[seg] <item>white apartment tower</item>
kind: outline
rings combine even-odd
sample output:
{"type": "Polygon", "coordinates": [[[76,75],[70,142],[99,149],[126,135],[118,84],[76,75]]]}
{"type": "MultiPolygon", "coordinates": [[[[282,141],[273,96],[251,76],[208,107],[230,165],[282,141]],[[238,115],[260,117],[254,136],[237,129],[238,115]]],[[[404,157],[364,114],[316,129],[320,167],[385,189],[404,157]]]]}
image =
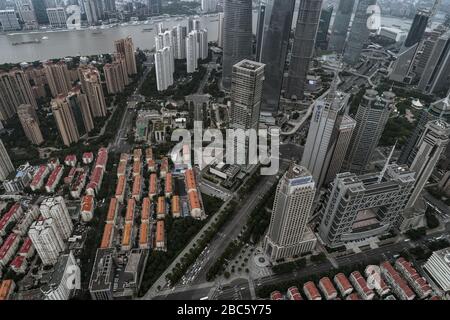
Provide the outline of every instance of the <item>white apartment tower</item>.
{"type": "Polygon", "coordinates": [[[156,74],[157,86],[158,91],[164,91],[173,84],[173,73],[171,67],[171,60],[173,62],[169,46],[164,48],[157,50],[155,54],[155,70],[156,74]]]}
{"type": "Polygon", "coordinates": [[[175,36],[174,39],[176,44],[175,47],[175,59],[186,59],[186,44],[187,28],[183,26],[177,25],[179,26],[174,27],[175,36]]]}
{"type": "Polygon", "coordinates": [[[197,46],[196,32],[192,30],[187,36],[185,42],[186,40],[186,51],[187,69],[187,73],[193,73],[197,71],[198,67],[198,63],[197,46]]]}
{"type": "Polygon", "coordinates": [[[269,229],[264,241],[264,251],[270,258],[273,261],[283,258],[289,257],[310,251],[314,248],[317,241],[313,233],[307,225],[309,219],[316,190],[315,184],[312,175],[305,167],[293,164],[290,167],[279,182],[277,187],[269,229]]]}
{"type": "Polygon", "coordinates": [[[38,254],[44,265],[54,265],[57,261],[60,254],[64,251],[66,247],[63,239],[59,231],[56,223],[54,219],[51,218],[43,220],[35,221],[31,226],[29,230],[28,234],[38,254]]]}
{"type": "Polygon", "coordinates": [[[40,206],[40,211],[43,217],[47,219],[49,218],[53,218],[58,231],[59,231],[63,240],[69,239],[73,229],[73,224],[65,202],[64,198],[60,196],[57,197],[51,197],[44,199],[40,206]]]}

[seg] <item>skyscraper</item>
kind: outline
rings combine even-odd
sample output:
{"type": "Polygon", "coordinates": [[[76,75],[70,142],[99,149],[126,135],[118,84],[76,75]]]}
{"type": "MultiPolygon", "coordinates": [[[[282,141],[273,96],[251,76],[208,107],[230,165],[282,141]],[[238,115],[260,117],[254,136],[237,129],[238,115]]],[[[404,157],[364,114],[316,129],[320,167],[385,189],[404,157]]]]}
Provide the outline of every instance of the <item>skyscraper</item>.
{"type": "Polygon", "coordinates": [[[155,70],[156,74],[157,86],[158,91],[164,91],[173,84],[173,75],[171,65],[171,61],[172,57],[171,56],[169,47],[164,47],[156,51],[155,56],[155,70]]]}
{"type": "Polygon", "coordinates": [[[18,107],[18,116],[25,134],[28,139],[32,144],[39,145],[43,143],[44,141],[41,130],[40,130],[38,118],[37,118],[35,109],[31,105],[23,104],[18,107]]]}
{"type": "Polygon", "coordinates": [[[66,28],[67,26],[67,17],[66,12],[64,7],[54,7],[52,8],[48,8],[46,9],[49,20],[50,25],[55,28],[66,28]]]}
{"type": "Polygon", "coordinates": [[[100,74],[97,69],[92,67],[92,68],[83,69],[82,74],[84,87],[83,88],[84,92],[87,96],[92,115],[94,118],[99,117],[105,117],[107,113],[106,103],[101,82],[100,74]]]}
{"type": "Polygon", "coordinates": [[[348,38],[343,58],[344,62],[352,65],[356,64],[359,60],[360,55],[363,48],[368,39],[370,32],[367,26],[368,19],[371,14],[368,10],[369,6],[376,4],[376,0],[359,0],[354,17],[351,29],[348,38]]]}
{"type": "Polygon", "coordinates": [[[316,239],[313,233],[307,226],[311,211],[316,190],[314,181],[312,176],[308,170],[302,166],[291,164],[290,168],[283,176],[278,183],[268,232],[264,240],[264,250],[273,262],[282,258],[291,257],[306,252],[310,251],[315,247],[316,239]]]}
{"type": "Polygon", "coordinates": [[[223,12],[221,12],[219,13],[218,30],[218,47],[223,48],[223,44],[224,20],[224,16],[223,12]]]}
{"type": "Polygon", "coordinates": [[[208,33],[206,29],[202,29],[197,32],[197,38],[199,50],[199,59],[204,60],[208,58],[209,49],[208,48],[208,33]]]}
{"type": "Polygon", "coordinates": [[[330,5],[329,7],[323,8],[321,12],[319,25],[318,30],[316,37],[316,48],[319,48],[323,50],[326,50],[328,46],[328,32],[330,24],[333,11],[333,6],[330,5]]]}
{"type": "Polygon", "coordinates": [[[15,114],[19,105],[24,104],[29,104],[36,108],[37,106],[27,75],[22,71],[17,69],[13,69],[8,73],[0,71],[0,120],[7,120],[15,114]]]}
{"type": "Polygon", "coordinates": [[[0,142],[0,181],[3,181],[15,170],[7,151],[1,139],[0,142]]]}
{"type": "Polygon", "coordinates": [[[274,0],[268,2],[265,8],[264,20],[260,21],[262,25],[261,30],[262,34],[258,47],[260,51],[260,61],[266,65],[265,71],[266,77],[264,84],[261,109],[270,112],[277,112],[278,108],[282,84],[292,22],[295,0],[274,0]]]}
{"type": "Polygon", "coordinates": [[[122,69],[122,65],[119,61],[115,61],[110,64],[105,64],[103,69],[104,71],[107,90],[109,94],[115,94],[121,92],[125,89],[124,77],[123,73],[127,74],[127,71],[122,69]]]}
{"type": "MultiPolygon", "coordinates": [[[[408,140],[403,149],[398,161],[403,164],[411,165],[417,153],[417,149],[416,147],[420,138],[425,130],[426,125],[429,121],[441,119],[450,124],[450,93],[444,98],[439,100],[432,103],[429,108],[422,110],[416,126],[413,132],[408,139],[408,140]]],[[[447,148],[447,154],[450,152],[449,148],[447,148]]]]}
{"type": "Polygon", "coordinates": [[[311,173],[318,189],[323,184],[328,171],[333,153],[336,146],[338,136],[338,132],[350,94],[336,91],[337,83],[333,82],[333,86],[325,97],[316,101],[308,133],[302,158],[301,165],[307,168],[311,173]]]}
{"type": "Polygon", "coordinates": [[[147,4],[150,16],[151,15],[157,15],[161,13],[161,6],[162,8],[161,0],[147,0],[147,4]]]}
{"type": "Polygon", "coordinates": [[[425,71],[427,65],[434,50],[434,46],[435,46],[438,40],[448,29],[442,25],[439,26],[432,30],[429,35],[420,42],[418,50],[418,54],[416,56],[413,67],[414,69],[413,74],[414,78],[412,79],[414,84],[417,79],[418,82],[422,78],[425,71]]]}
{"type": "Polygon", "coordinates": [[[325,205],[321,212],[321,221],[318,229],[320,237],[325,244],[330,247],[338,247],[349,242],[359,243],[363,245],[369,244],[363,241],[385,234],[394,229],[404,210],[414,186],[414,173],[409,170],[407,166],[399,166],[394,164],[387,166],[384,174],[374,173],[359,175],[347,172],[338,174],[333,182],[325,199],[325,205]]]}
{"type": "Polygon", "coordinates": [[[232,73],[231,96],[230,125],[232,128],[239,129],[258,129],[262,91],[265,77],[264,75],[265,65],[261,63],[249,60],[242,60],[234,65],[232,73]]]}
{"type": "Polygon", "coordinates": [[[363,172],[369,162],[378,143],[387,122],[395,101],[395,94],[392,92],[383,92],[380,98],[376,90],[368,89],[365,93],[357,112],[355,119],[357,123],[346,158],[346,168],[355,173],[359,174],[363,172]]]}
{"type": "Polygon", "coordinates": [[[258,12],[258,16],[256,34],[256,61],[260,61],[261,59],[261,51],[263,39],[265,22],[266,14],[265,16],[266,10],[266,3],[262,1],[261,0],[259,5],[258,12]]]}
{"type": "Polygon", "coordinates": [[[336,142],[331,158],[326,177],[324,183],[327,184],[333,181],[336,176],[341,170],[346,154],[350,144],[351,139],[354,129],[356,126],[356,121],[348,115],[344,115],[338,129],[336,142]]]}
{"type": "Polygon", "coordinates": [[[116,51],[124,56],[127,68],[128,75],[132,75],[137,73],[136,59],[135,56],[134,50],[134,46],[131,36],[126,38],[115,41],[115,45],[116,51]]]}
{"type": "Polygon", "coordinates": [[[72,84],[68,68],[64,61],[60,61],[56,63],[50,62],[52,61],[48,61],[44,63],[44,70],[47,80],[48,85],[49,85],[52,96],[55,97],[60,94],[67,95],[68,91],[72,88],[72,84]]]}
{"type": "Polygon", "coordinates": [[[224,2],[223,47],[223,87],[228,90],[231,88],[231,80],[233,65],[234,65],[244,59],[250,58],[252,54],[252,0],[229,0],[224,2]]]}
{"type": "Polygon", "coordinates": [[[447,31],[438,38],[435,43],[432,51],[419,82],[418,89],[430,94],[448,92],[450,88],[450,80],[449,76],[450,70],[450,31],[447,31]]]}
{"type": "Polygon", "coordinates": [[[415,16],[411,27],[409,31],[406,39],[403,45],[398,54],[397,59],[393,64],[392,69],[390,76],[390,80],[407,83],[411,82],[411,70],[417,50],[419,46],[419,42],[422,40],[428,21],[430,17],[430,13],[428,10],[424,10],[420,9],[422,10],[418,10],[415,16]]]}
{"type": "Polygon", "coordinates": [[[15,2],[17,10],[19,14],[20,19],[23,23],[24,24],[23,28],[26,29],[36,29],[38,26],[37,20],[33,6],[31,2],[31,0],[16,0],[15,2]]]}
{"type": "Polygon", "coordinates": [[[187,35],[187,28],[183,26],[177,25],[179,26],[174,27],[175,35],[175,40],[176,44],[175,49],[175,59],[186,59],[186,41],[185,39],[187,35]]]}
{"type": "Polygon", "coordinates": [[[79,86],[73,88],[68,94],[66,98],[66,101],[69,105],[73,113],[78,132],[80,136],[90,132],[94,129],[94,123],[92,114],[89,102],[86,94],[82,93],[79,86]]]}
{"type": "Polygon", "coordinates": [[[28,236],[29,236],[41,260],[44,265],[54,265],[57,261],[60,254],[65,250],[66,246],[54,219],[48,218],[49,219],[35,221],[31,226],[28,232],[28,236]]]}
{"type": "Polygon", "coordinates": [[[51,104],[52,112],[55,119],[60,136],[63,142],[66,146],[70,146],[70,144],[75,143],[79,140],[79,133],[76,124],[75,118],[72,109],[66,101],[66,96],[60,94],[56,98],[52,99],[51,104]]]}
{"type": "Polygon", "coordinates": [[[191,31],[187,36],[185,40],[186,42],[186,53],[187,69],[187,73],[192,73],[197,71],[198,67],[197,43],[197,41],[195,31],[191,31]]]}
{"type": "Polygon", "coordinates": [[[335,17],[330,37],[328,48],[330,50],[340,54],[343,52],[346,41],[349,26],[355,2],[355,0],[340,0],[338,8],[335,17]]]}
{"type": "Polygon", "coordinates": [[[296,98],[300,100],[304,99],[304,92],[310,63],[313,57],[316,35],[320,17],[320,13],[322,4],[322,0],[300,0],[299,12],[294,35],[294,40],[289,68],[285,97],[292,99],[292,98],[296,98]]]}
{"type": "Polygon", "coordinates": [[[20,25],[19,20],[14,9],[6,9],[4,10],[0,10],[0,23],[2,27],[2,31],[4,32],[8,31],[19,30],[21,29],[20,25]]]}
{"type": "Polygon", "coordinates": [[[46,10],[47,6],[46,8],[45,0],[31,0],[35,13],[38,24],[48,24],[49,22],[46,10]]]}
{"type": "Polygon", "coordinates": [[[40,206],[40,211],[43,217],[47,219],[50,218],[54,219],[54,221],[61,236],[63,240],[67,240],[70,236],[72,232],[73,228],[73,224],[68,210],[65,201],[63,197],[59,196],[55,197],[49,197],[44,199],[40,206]]]}
{"type": "Polygon", "coordinates": [[[425,130],[422,134],[417,144],[417,152],[411,166],[410,170],[415,173],[415,178],[416,182],[410,199],[408,203],[407,207],[412,207],[415,203],[432,173],[442,153],[448,145],[450,133],[450,125],[446,122],[442,120],[435,120],[427,123],[425,127],[425,130]]]}

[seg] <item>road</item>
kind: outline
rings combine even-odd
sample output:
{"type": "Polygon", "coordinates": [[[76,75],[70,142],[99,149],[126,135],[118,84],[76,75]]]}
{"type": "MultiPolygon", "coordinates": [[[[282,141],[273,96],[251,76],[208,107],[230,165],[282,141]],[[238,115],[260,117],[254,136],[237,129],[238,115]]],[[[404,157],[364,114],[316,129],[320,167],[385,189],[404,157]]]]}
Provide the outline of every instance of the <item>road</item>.
{"type": "MultiPolygon", "coordinates": [[[[266,194],[278,180],[278,176],[272,175],[274,176],[262,176],[262,181],[260,182],[258,187],[253,188],[252,193],[242,202],[239,210],[221,231],[214,237],[209,246],[210,252],[206,259],[204,261],[202,268],[192,283],[197,284],[206,281],[206,274],[208,270],[222,254],[231,241],[237,238],[246,222],[249,215],[253,210],[264,198],[266,194]]],[[[288,166],[287,162],[282,161],[280,164],[280,172],[284,172],[288,166]]]]}
{"type": "MultiPolygon", "coordinates": [[[[183,288],[176,288],[180,291],[172,293],[167,293],[161,296],[155,297],[155,299],[187,299],[196,300],[209,294],[211,299],[225,300],[242,299],[250,299],[248,295],[250,294],[249,279],[241,278],[223,286],[219,282],[213,283],[203,283],[183,288]]],[[[402,241],[395,243],[386,245],[372,250],[336,258],[339,268],[354,265],[358,263],[363,263],[367,264],[393,258],[393,256],[403,251],[416,245],[420,245],[434,238],[444,235],[450,234],[450,223],[447,223],[444,228],[426,236],[415,242],[409,241],[402,241]]],[[[302,278],[327,272],[333,268],[332,264],[328,261],[319,264],[308,266],[299,270],[279,275],[274,275],[261,278],[254,280],[253,283],[256,289],[261,286],[266,285],[272,285],[297,278],[302,278]]]]}
{"type": "Polygon", "coordinates": [[[135,111],[134,109],[138,102],[142,101],[142,97],[138,93],[141,87],[148,75],[151,70],[151,67],[145,69],[132,96],[129,97],[127,103],[127,108],[122,117],[120,126],[119,127],[116,136],[111,144],[110,142],[109,150],[113,152],[128,152],[131,147],[127,142],[127,135],[130,131],[134,124],[132,122],[135,111]]]}

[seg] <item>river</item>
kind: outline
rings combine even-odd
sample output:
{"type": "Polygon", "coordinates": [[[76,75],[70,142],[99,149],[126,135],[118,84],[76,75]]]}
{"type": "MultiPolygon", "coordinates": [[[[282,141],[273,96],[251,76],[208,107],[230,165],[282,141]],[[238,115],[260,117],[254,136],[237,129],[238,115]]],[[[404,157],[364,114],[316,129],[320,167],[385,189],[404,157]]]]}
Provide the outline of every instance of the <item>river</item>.
{"type": "MultiPolygon", "coordinates": [[[[69,56],[86,55],[92,55],[104,53],[112,53],[114,50],[114,41],[127,36],[132,36],[135,47],[143,49],[152,49],[154,46],[154,38],[156,34],[156,22],[151,22],[147,24],[142,23],[138,25],[120,25],[116,27],[96,30],[87,29],[75,30],[36,31],[30,32],[11,32],[7,34],[0,34],[0,63],[12,63],[29,62],[69,56]],[[12,45],[17,42],[32,41],[36,39],[41,43],[31,43],[19,45],[12,45]],[[142,29],[153,28],[152,31],[144,32],[142,29]],[[43,41],[42,37],[49,38],[43,41]]],[[[201,16],[198,18],[201,22],[201,27],[208,29],[208,41],[216,41],[218,34],[218,15],[212,15],[210,16],[201,16]]],[[[399,25],[403,29],[408,30],[412,20],[387,17],[382,17],[382,25],[387,26],[399,25]]],[[[163,21],[164,27],[169,28],[178,25],[182,25],[187,26],[187,18],[167,18],[163,21]]],[[[253,29],[256,30],[257,16],[255,11],[253,15],[253,29]]],[[[294,14],[293,25],[295,24],[296,18],[296,14],[294,14]]]]}

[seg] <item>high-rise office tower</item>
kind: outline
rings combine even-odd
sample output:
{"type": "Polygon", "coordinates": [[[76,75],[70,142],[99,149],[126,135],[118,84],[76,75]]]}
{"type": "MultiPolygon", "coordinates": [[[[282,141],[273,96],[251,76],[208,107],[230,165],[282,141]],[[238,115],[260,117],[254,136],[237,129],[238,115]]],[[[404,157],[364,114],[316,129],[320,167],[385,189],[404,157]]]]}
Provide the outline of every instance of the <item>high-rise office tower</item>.
{"type": "Polygon", "coordinates": [[[122,64],[118,61],[115,61],[110,64],[105,64],[103,69],[104,71],[107,90],[109,94],[115,94],[121,92],[125,89],[124,77],[123,73],[127,74],[126,69],[125,70],[122,68],[122,64]]]}
{"type": "Polygon", "coordinates": [[[32,144],[39,145],[43,143],[44,141],[41,130],[40,131],[39,122],[35,110],[32,106],[27,104],[23,104],[18,107],[18,116],[25,134],[28,139],[32,144]]]}
{"type": "Polygon", "coordinates": [[[82,93],[79,86],[73,88],[68,94],[66,98],[66,101],[69,105],[72,111],[78,131],[79,135],[81,136],[88,133],[94,129],[94,123],[89,101],[86,94],[82,93]]]}
{"type": "Polygon", "coordinates": [[[326,176],[324,182],[326,184],[331,183],[339,172],[340,172],[343,165],[346,154],[348,150],[353,132],[356,126],[356,121],[348,115],[344,115],[340,123],[337,134],[337,139],[332,153],[331,158],[326,176]]]}
{"type": "Polygon", "coordinates": [[[116,11],[116,5],[115,0],[103,0],[103,8],[106,14],[107,13],[111,13],[116,11]]]}
{"type": "Polygon", "coordinates": [[[97,24],[100,20],[102,20],[104,14],[104,10],[102,1],[96,0],[83,0],[84,4],[84,7],[88,24],[93,25],[97,24]]]}
{"type": "Polygon", "coordinates": [[[157,15],[161,13],[162,3],[162,1],[160,0],[147,0],[147,4],[150,16],[151,15],[157,15]]]}
{"type": "Polygon", "coordinates": [[[344,53],[343,60],[348,64],[352,65],[356,64],[359,60],[360,55],[364,45],[367,42],[370,32],[367,25],[368,19],[372,13],[368,11],[369,6],[376,4],[376,0],[359,0],[355,13],[350,31],[344,53]]]}
{"type": "Polygon", "coordinates": [[[292,99],[293,98],[301,100],[304,98],[304,91],[307,79],[307,75],[310,63],[313,58],[316,34],[320,18],[320,13],[322,4],[322,0],[300,0],[299,12],[294,35],[294,40],[289,67],[285,97],[292,99]]]}
{"type": "Polygon", "coordinates": [[[351,140],[350,147],[346,157],[346,168],[350,171],[359,174],[364,171],[372,156],[374,151],[377,146],[389,117],[391,111],[394,105],[395,99],[395,95],[392,91],[386,92],[379,96],[376,90],[368,89],[365,93],[357,112],[355,119],[357,123],[351,140]]]}
{"type": "Polygon", "coordinates": [[[48,24],[49,22],[46,10],[47,7],[46,6],[45,0],[31,0],[35,13],[38,24],[48,24]]]}
{"type": "Polygon", "coordinates": [[[65,201],[63,197],[59,196],[55,197],[49,197],[44,199],[40,206],[40,211],[43,217],[47,219],[50,218],[54,219],[54,221],[61,236],[63,240],[67,240],[70,236],[72,232],[73,228],[73,224],[68,210],[65,201]]]}
{"type": "Polygon", "coordinates": [[[256,34],[256,61],[260,61],[261,59],[261,51],[263,39],[264,32],[264,28],[266,21],[265,22],[266,14],[266,3],[262,1],[261,0],[259,5],[258,12],[258,16],[256,34]]]}
{"type": "Polygon", "coordinates": [[[19,14],[20,19],[23,23],[24,24],[23,28],[28,30],[32,29],[36,29],[38,26],[37,20],[33,6],[31,0],[16,0],[15,2],[17,10],[19,14]]]}
{"type": "Polygon", "coordinates": [[[164,48],[157,50],[155,54],[155,70],[156,74],[157,86],[158,91],[164,91],[173,84],[173,74],[171,66],[171,61],[172,57],[170,53],[170,47],[164,47],[164,48]]]}
{"type": "Polygon", "coordinates": [[[442,120],[435,120],[427,123],[423,132],[417,144],[417,152],[411,166],[410,170],[415,173],[415,178],[416,182],[410,199],[408,203],[407,207],[411,207],[415,204],[433,171],[442,153],[447,147],[450,137],[450,125],[446,122],[442,120]]]}
{"type": "Polygon", "coordinates": [[[333,85],[328,94],[322,99],[316,100],[314,108],[302,158],[301,165],[307,168],[311,173],[318,189],[324,182],[326,176],[330,165],[332,156],[337,143],[338,133],[339,127],[343,117],[349,98],[349,94],[336,91],[337,83],[333,81],[333,85]]]}
{"type": "Polygon", "coordinates": [[[264,75],[265,65],[261,63],[249,60],[242,60],[234,65],[232,73],[231,96],[230,125],[233,129],[253,129],[257,130],[259,121],[260,109],[263,86],[265,76],[264,75]]]}
{"type": "Polygon", "coordinates": [[[191,31],[187,36],[185,40],[186,42],[186,53],[187,73],[192,73],[197,71],[198,67],[197,45],[197,41],[195,31],[191,31]]]}
{"type": "Polygon", "coordinates": [[[3,181],[15,170],[7,151],[1,139],[0,142],[0,181],[3,181]]]}
{"type": "Polygon", "coordinates": [[[416,56],[413,67],[413,75],[412,81],[414,83],[422,78],[435,46],[438,40],[448,29],[442,25],[439,26],[432,30],[428,36],[422,40],[420,44],[419,43],[418,53],[416,56]]]}
{"type": "Polygon", "coordinates": [[[217,0],[201,0],[201,10],[204,12],[215,12],[217,9],[217,0]]]}
{"type": "Polygon", "coordinates": [[[117,40],[115,43],[116,52],[121,53],[125,58],[125,60],[127,68],[128,75],[132,75],[137,73],[136,59],[135,56],[134,50],[134,45],[131,37],[127,37],[127,38],[117,40]]]}
{"type": "Polygon", "coordinates": [[[20,30],[21,28],[19,21],[19,20],[14,9],[10,9],[8,8],[4,10],[0,10],[0,23],[2,27],[2,31],[4,32],[9,31],[20,30]]]}
{"type": "Polygon", "coordinates": [[[30,104],[36,109],[37,105],[27,76],[22,70],[14,69],[7,73],[0,71],[0,120],[7,120],[15,114],[18,107],[22,104],[30,104]]]}
{"type": "Polygon", "coordinates": [[[260,51],[260,57],[259,61],[266,65],[265,69],[266,79],[264,83],[261,110],[274,113],[278,111],[279,102],[288,48],[294,8],[295,0],[274,0],[268,2],[264,10],[264,19],[260,17],[261,29],[260,42],[257,47],[260,51]]]}
{"type": "Polygon", "coordinates": [[[252,0],[229,0],[224,2],[223,47],[223,85],[225,89],[230,90],[233,65],[234,65],[242,60],[250,58],[252,54],[252,0]]]}
{"type": "Polygon", "coordinates": [[[292,164],[288,170],[283,176],[278,183],[268,232],[264,240],[264,250],[273,262],[282,258],[291,257],[306,252],[310,251],[314,248],[317,241],[312,231],[308,228],[307,224],[309,219],[316,190],[315,184],[312,176],[308,170],[302,166],[292,164]]]}
{"type": "Polygon", "coordinates": [[[322,9],[320,17],[320,20],[316,37],[316,48],[319,48],[323,50],[326,50],[328,46],[328,32],[330,24],[333,11],[333,5],[332,7],[331,5],[327,7],[322,9]]]}
{"type": "Polygon", "coordinates": [[[72,88],[72,84],[68,68],[64,61],[60,61],[56,63],[49,61],[43,64],[44,70],[47,80],[48,85],[49,85],[52,96],[55,97],[60,94],[67,95],[68,91],[72,88]]]}
{"type": "Polygon", "coordinates": [[[349,26],[355,2],[355,0],[340,0],[339,4],[331,31],[328,49],[337,53],[342,53],[344,49],[346,41],[349,26]]]}
{"type": "Polygon", "coordinates": [[[450,31],[447,31],[438,38],[435,43],[432,51],[419,82],[418,89],[430,94],[448,92],[450,88],[450,77],[448,76],[450,72],[450,31]]]}
{"type": "Polygon", "coordinates": [[[422,39],[430,17],[430,11],[421,9],[417,12],[415,16],[411,27],[409,31],[406,39],[401,49],[400,50],[396,60],[393,64],[392,69],[390,76],[390,80],[399,82],[403,82],[410,83],[412,75],[410,74],[417,51],[419,44],[422,39]]]}
{"type": "Polygon", "coordinates": [[[35,221],[31,226],[28,232],[28,236],[29,236],[41,260],[44,265],[54,265],[57,261],[60,254],[65,250],[66,246],[58,228],[55,222],[55,219],[50,218],[48,219],[35,221]]]}
{"type": "Polygon", "coordinates": [[[224,34],[223,36],[224,28],[224,16],[223,12],[221,12],[219,13],[218,30],[218,47],[223,48],[223,40],[224,34]]]}
{"type": "Polygon", "coordinates": [[[60,94],[56,98],[52,99],[51,104],[52,112],[55,119],[60,136],[63,142],[66,146],[70,146],[70,144],[75,143],[79,140],[80,136],[77,128],[75,118],[72,109],[66,101],[66,96],[60,94]]]}
{"type": "Polygon", "coordinates": [[[407,166],[401,166],[395,164],[386,166],[382,173],[372,173],[359,176],[349,172],[337,174],[325,199],[325,205],[321,212],[321,222],[318,230],[321,239],[327,246],[338,247],[349,242],[359,242],[362,246],[364,241],[385,234],[394,229],[406,206],[415,182],[414,173],[409,170],[407,166]]]}
{"type": "Polygon", "coordinates": [[[66,28],[67,26],[67,17],[66,12],[64,7],[55,7],[51,8],[46,9],[50,25],[55,28],[66,28]]]}
{"type": "Polygon", "coordinates": [[[93,117],[105,117],[107,113],[106,103],[101,83],[100,72],[95,68],[89,68],[82,71],[84,87],[83,89],[88,99],[91,111],[93,117]]]}
{"type": "MultiPolygon", "coordinates": [[[[434,102],[427,108],[422,110],[418,120],[413,132],[408,139],[407,142],[403,148],[400,156],[398,162],[410,166],[415,158],[417,153],[417,149],[416,147],[420,138],[425,130],[426,125],[429,121],[441,119],[450,124],[450,91],[446,98],[444,98],[434,102]]],[[[450,152],[450,148],[447,148],[447,156],[450,152]]]]}
{"type": "Polygon", "coordinates": [[[186,44],[187,28],[179,25],[179,26],[174,27],[175,33],[175,39],[176,43],[175,50],[175,59],[186,59],[186,44]]]}

